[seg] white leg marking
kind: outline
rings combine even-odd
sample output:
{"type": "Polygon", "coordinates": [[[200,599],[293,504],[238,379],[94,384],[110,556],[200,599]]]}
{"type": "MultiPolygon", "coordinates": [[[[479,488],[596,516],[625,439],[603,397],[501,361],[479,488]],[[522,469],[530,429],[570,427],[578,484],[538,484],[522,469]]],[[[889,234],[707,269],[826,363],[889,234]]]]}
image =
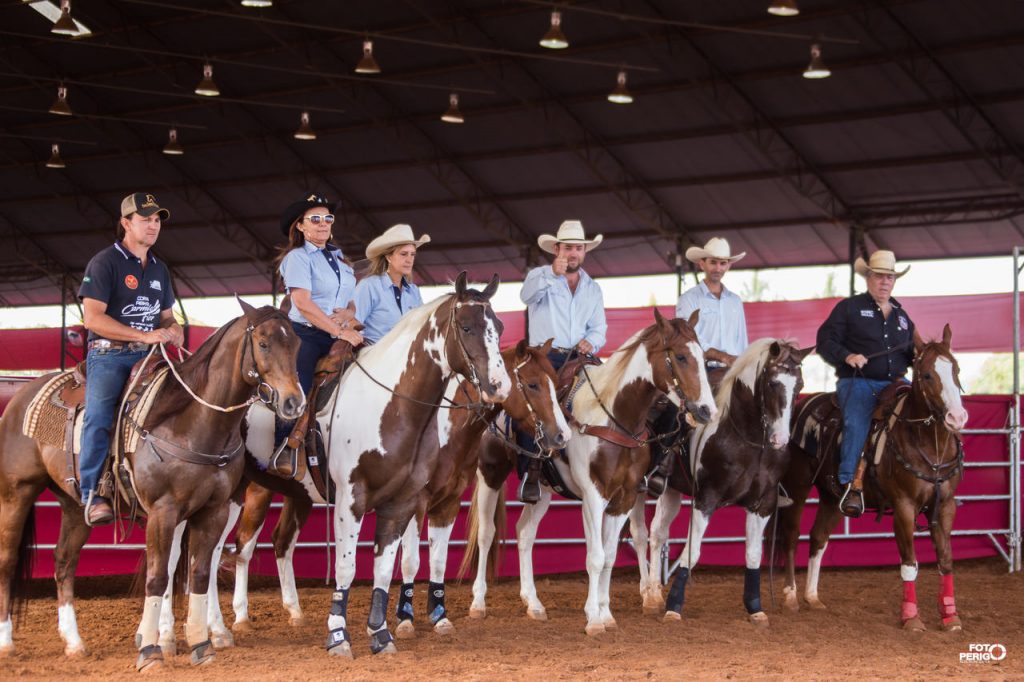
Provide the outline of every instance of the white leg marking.
{"type": "Polygon", "coordinates": [[[241,512],[241,506],[229,500],[228,509],[228,518],[218,542],[212,554],[210,576],[208,591],[208,621],[211,632],[211,640],[216,648],[222,648],[233,645],[233,638],[224,621],[220,605],[218,583],[217,577],[225,543],[229,534],[235,525],[241,512]]]}
{"type": "Polygon", "coordinates": [[[248,567],[258,542],[259,535],[263,528],[262,523],[251,538],[242,547],[236,559],[235,576],[235,584],[232,604],[235,615],[235,625],[249,621],[248,604],[248,567]]]}
{"type": "Polygon", "coordinates": [[[745,561],[746,568],[751,569],[760,568],[763,551],[763,540],[764,530],[770,517],[764,517],[752,512],[746,511],[746,518],[745,528],[746,542],[745,561]]]}
{"type": "Polygon", "coordinates": [[[12,633],[13,633],[12,622],[10,618],[6,620],[0,621],[0,652],[7,653],[13,651],[14,647],[12,633]]]}
{"type": "Polygon", "coordinates": [[[818,589],[822,559],[828,545],[827,541],[819,551],[809,557],[808,564],[807,583],[805,589],[805,598],[809,603],[814,604],[820,603],[818,596],[818,589]]]}
{"type": "MultiPolygon", "coordinates": [[[[420,533],[420,528],[415,515],[410,521],[402,537],[402,553],[401,566],[403,583],[414,583],[420,566],[420,549],[419,545],[420,533]]],[[[450,412],[450,410],[438,410],[438,412],[450,412]]]]}
{"type": "Polygon", "coordinates": [[[470,609],[471,616],[483,617],[486,612],[487,572],[488,557],[495,532],[495,528],[493,519],[500,491],[488,487],[479,471],[477,471],[477,488],[476,486],[478,534],[477,540],[478,550],[478,561],[477,572],[473,585],[473,599],[470,609]]]}
{"type": "Polygon", "coordinates": [[[303,615],[296,586],[294,570],[294,552],[299,532],[297,527],[283,556],[276,559],[282,598],[282,604],[289,613],[291,624],[296,625],[301,624],[303,620],[303,615]]]}
{"type": "Polygon", "coordinates": [[[517,532],[520,569],[520,596],[527,608],[527,615],[536,620],[547,620],[546,610],[537,595],[533,571],[532,552],[539,524],[550,504],[552,494],[550,490],[542,487],[540,499],[534,505],[525,505],[516,526],[517,532]]]}
{"type": "Polygon", "coordinates": [[[430,581],[437,583],[443,583],[445,578],[446,566],[448,554],[449,543],[454,525],[453,523],[443,527],[428,526],[429,557],[430,563],[430,581]]]}
{"type": "Polygon", "coordinates": [[[916,563],[912,565],[901,564],[900,571],[901,579],[906,582],[915,582],[918,576],[918,566],[916,563]]]}
{"type": "MultiPolygon", "coordinates": [[[[65,650],[65,655],[71,655],[84,652],[85,648],[79,633],[75,611],[72,603],[67,603],[58,607],[58,630],[66,645],[65,650]]],[[[0,649],[3,649],[2,639],[0,639],[0,649]]]]}

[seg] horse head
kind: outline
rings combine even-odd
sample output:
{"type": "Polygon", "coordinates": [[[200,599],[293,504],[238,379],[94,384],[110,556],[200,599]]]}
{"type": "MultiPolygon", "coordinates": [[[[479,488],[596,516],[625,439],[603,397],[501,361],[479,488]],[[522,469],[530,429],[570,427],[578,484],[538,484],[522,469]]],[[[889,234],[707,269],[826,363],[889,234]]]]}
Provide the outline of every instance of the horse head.
{"type": "Polygon", "coordinates": [[[959,365],[951,350],[950,344],[952,333],[948,322],[944,327],[941,341],[924,342],[915,329],[914,336],[915,355],[913,365],[913,388],[920,396],[931,413],[942,419],[946,428],[953,432],[958,432],[966,425],[968,414],[961,401],[962,388],[959,377],[959,365]]]}
{"type": "Polygon", "coordinates": [[[514,347],[504,350],[503,355],[506,367],[511,367],[514,388],[503,403],[503,407],[510,417],[520,423],[525,431],[534,434],[538,445],[543,449],[562,449],[572,434],[557,400],[555,390],[557,378],[556,373],[547,356],[553,341],[549,340],[539,347],[531,347],[524,338],[514,347]]]}
{"type": "Polygon", "coordinates": [[[270,405],[282,419],[291,420],[298,418],[305,408],[306,399],[298,380],[296,365],[299,341],[287,317],[274,307],[265,306],[258,309],[238,298],[239,303],[244,313],[240,321],[244,321],[246,337],[240,347],[239,365],[244,382],[257,388],[261,400],[270,405]]]}
{"type": "Polygon", "coordinates": [[[511,382],[500,351],[499,342],[503,326],[490,305],[490,300],[497,290],[499,279],[496,273],[483,292],[468,288],[466,271],[462,271],[456,279],[455,293],[440,310],[447,314],[446,326],[445,351],[450,367],[477,386],[484,401],[492,403],[504,401],[508,396],[511,388],[511,382]]]}
{"type": "Polygon", "coordinates": [[[694,312],[688,320],[675,319],[667,320],[654,308],[655,323],[644,332],[641,337],[645,345],[652,372],[654,383],[680,409],[686,408],[699,423],[708,423],[716,416],[717,410],[708,381],[703,352],[694,329],[699,316],[699,310],[694,312]]]}
{"type": "Polygon", "coordinates": [[[801,363],[805,357],[813,351],[814,346],[801,349],[783,340],[773,340],[767,348],[766,356],[756,380],[754,395],[766,431],[767,443],[774,449],[781,449],[788,444],[791,436],[790,425],[793,404],[803,387],[801,363]]]}

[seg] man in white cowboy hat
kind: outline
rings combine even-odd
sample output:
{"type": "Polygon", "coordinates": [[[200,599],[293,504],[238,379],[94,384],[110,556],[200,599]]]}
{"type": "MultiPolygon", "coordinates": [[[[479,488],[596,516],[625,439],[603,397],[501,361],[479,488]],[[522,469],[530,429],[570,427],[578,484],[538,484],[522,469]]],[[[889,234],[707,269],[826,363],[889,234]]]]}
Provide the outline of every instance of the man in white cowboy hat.
{"type": "MultiPolygon", "coordinates": [[[[604,238],[600,234],[588,240],[580,220],[566,220],[560,225],[556,235],[541,234],[537,241],[541,249],[555,256],[551,265],[536,267],[529,272],[523,284],[520,296],[528,311],[529,343],[536,346],[553,339],[552,349],[548,357],[557,372],[572,353],[590,355],[598,353],[606,341],[607,325],[601,288],[582,268],[587,253],[600,245],[604,238]]],[[[520,499],[531,504],[540,498],[539,476],[536,467],[528,467],[520,487],[520,499]]],[[[519,439],[521,447],[537,450],[531,436],[519,439]]],[[[520,472],[532,460],[520,455],[520,472]]]]}
{"type": "Polygon", "coordinates": [[[854,270],[865,279],[867,291],[838,302],[817,333],[817,352],[830,364],[836,368],[838,401],[843,414],[843,428],[838,481],[845,489],[840,502],[840,509],[845,515],[855,517],[864,512],[862,484],[866,461],[861,458],[878,394],[893,381],[903,380],[907,370],[912,364],[914,352],[913,337],[915,328],[907,313],[891,295],[896,280],[910,269],[897,270],[895,254],[890,250],[874,251],[866,263],[862,257],[855,261],[854,270]]]}
{"type": "Polygon", "coordinates": [[[733,256],[727,239],[713,236],[703,247],[692,246],[686,250],[686,258],[700,267],[704,274],[703,281],[682,294],[677,302],[676,318],[688,319],[695,310],[700,310],[699,320],[695,330],[702,347],[706,350],[714,348],[726,355],[729,363],[748,346],[747,330],[742,300],[738,295],[726,288],[722,280],[733,264],[746,256],[745,251],[733,256]]]}
{"type": "Polygon", "coordinates": [[[404,314],[422,304],[422,298],[418,288],[411,280],[417,250],[422,245],[431,241],[427,233],[416,239],[409,224],[396,224],[370,242],[366,250],[367,259],[371,262],[369,275],[360,281],[355,290],[354,297],[356,308],[355,318],[364,325],[363,336],[369,342],[376,343],[395,326],[404,314]]]}

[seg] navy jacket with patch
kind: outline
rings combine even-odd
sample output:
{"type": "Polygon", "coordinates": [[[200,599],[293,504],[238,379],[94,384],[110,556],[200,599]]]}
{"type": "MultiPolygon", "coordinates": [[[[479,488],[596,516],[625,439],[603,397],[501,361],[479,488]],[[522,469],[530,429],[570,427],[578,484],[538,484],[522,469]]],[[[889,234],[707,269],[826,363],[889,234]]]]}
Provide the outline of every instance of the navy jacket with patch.
{"type": "Polygon", "coordinates": [[[890,298],[892,309],[888,319],[884,318],[881,310],[868,293],[862,293],[843,300],[836,304],[826,321],[822,324],[817,333],[817,351],[827,362],[835,367],[838,378],[847,378],[855,376],[854,369],[845,363],[845,358],[852,353],[868,356],[878,353],[884,353],[870,359],[857,375],[879,380],[893,380],[903,377],[912,364],[914,353],[913,343],[914,325],[906,312],[895,298],[890,298]]]}

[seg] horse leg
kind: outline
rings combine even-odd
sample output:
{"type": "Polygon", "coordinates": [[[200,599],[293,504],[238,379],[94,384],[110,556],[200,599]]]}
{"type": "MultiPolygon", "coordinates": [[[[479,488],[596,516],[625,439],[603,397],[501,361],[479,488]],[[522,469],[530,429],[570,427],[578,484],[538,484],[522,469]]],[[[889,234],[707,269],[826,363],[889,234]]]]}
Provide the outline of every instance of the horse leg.
{"type": "MultiPolygon", "coordinates": [[[[617,629],[617,624],[610,610],[610,586],[611,576],[620,542],[619,542],[622,530],[630,515],[625,514],[616,515],[603,514],[602,538],[604,561],[600,574],[599,593],[599,620],[606,630],[617,629]]],[[[640,497],[641,503],[644,498],[640,497]]]]}
{"type": "Polygon", "coordinates": [[[446,563],[450,539],[454,525],[453,522],[443,526],[432,526],[428,524],[428,536],[430,569],[428,599],[428,614],[435,631],[439,635],[454,635],[455,629],[448,616],[445,603],[445,581],[446,563]]]}
{"type": "Polygon", "coordinates": [[[233,501],[229,499],[227,520],[219,539],[213,551],[211,561],[211,577],[208,592],[208,621],[211,632],[211,640],[215,649],[221,649],[234,646],[233,635],[224,622],[220,604],[217,578],[225,544],[240,515],[241,507],[233,501]]]}
{"type": "Polygon", "coordinates": [[[413,595],[414,597],[414,582],[420,566],[420,553],[419,549],[420,529],[420,521],[414,516],[410,521],[402,537],[401,545],[402,551],[401,569],[403,579],[396,608],[396,615],[398,622],[396,629],[396,637],[403,639],[415,637],[413,595]]]}
{"type": "Polygon", "coordinates": [[[783,587],[784,601],[784,607],[791,612],[798,612],[800,607],[797,591],[795,568],[796,551],[799,543],[800,523],[806,502],[806,495],[802,495],[797,491],[787,488],[794,501],[791,507],[777,510],[779,538],[781,542],[784,561],[785,582],[783,587]]]}
{"type": "MultiPolygon", "coordinates": [[[[520,597],[527,609],[527,615],[531,620],[544,621],[548,620],[546,610],[537,595],[533,572],[532,551],[536,538],[539,525],[551,502],[552,494],[550,490],[542,487],[540,499],[532,505],[524,505],[516,525],[520,570],[520,597]]],[[[481,556],[481,566],[484,563],[481,556]]]]}
{"type": "Polygon", "coordinates": [[[761,574],[761,563],[763,551],[763,541],[764,531],[771,516],[763,516],[747,509],[746,516],[745,541],[746,545],[745,560],[745,572],[743,601],[751,622],[756,625],[762,627],[768,627],[768,616],[762,609],[760,592],[761,574]]]}
{"type": "Polygon", "coordinates": [[[478,547],[477,574],[472,587],[473,597],[469,612],[470,618],[484,618],[486,614],[487,573],[488,557],[496,530],[494,520],[494,515],[500,495],[500,490],[488,487],[482,475],[478,471],[477,478],[477,484],[474,494],[477,504],[476,508],[477,514],[476,520],[478,528],[477,543],[478,547]]]}
{"type": "Polygon", "coordinates": [[[390,585],[397,553],[402,538],[397,533],[398,528],[407,528],[409,523],[399,524],[383,515],[379,509],[375,534],[375,546],[377,554],[374,559],[374,580],[369,617],[367,623],[367,633],[370,637],[370,649],[373,654],[395,654],[397,650],[386,621],[390,585]]]}
{"type": "Polygon", "coordinates": [[[160,635],[159,622],[163,597],[169,585],[168,565],[172,546],[176,546],[177,509],[171,504],[164,503],[151,507],[146,526],[146,579],[144,608],[136,640],[139,650],[136,668],[140,672],[160,669],[163,664],[163,655],[158,639],[160,635]]]}
{"type": "Polygon", "coordinates": [[[640,595],[643,599],[645,592],[645,588],[648,582],[652,563],[648,558],[649,535],[646,522],[645,511],[645,495],[641,494],[637,498],[629,514],[629,522],[631,542],[637,556],[640,579],[639,584],[640,595]]]}
{"type": "Polygon", "coordinates": [[[682,493],[668,486],[656,502],[656,510],[650,526],[650,555],[651,567],[648,573],[648,583],[642,587],[644,613],[650,615],[665,612],[665,601],[662,595],[662,555],[666,550],[671,524],[678,514],[682,503],[682,493]]]}
{"type": "Polygon", "coordinates": [[[914,531],[915,511],[912,500],[902,497],[894,502],[894,530],[901,559],[900,573],[903,581],[903,598],[901,608],[901,621],[905,630],[916,631],[925,631],[924,623],[919,617],[916,594],[916,582],[918,571],[913,535],[914,531]]]}
{"type": "MultiPolygon", "coordinates": [[[[215,658],[214,647],[209,637],[208,617],[209,609],[209,584],[211,580],[211,562],[215,547],[221,537],[228,518],[228,510],[226,502],[218,505],[204,507],[188,519],[189,535],[188,560],[190,569],[189,576],[189,606],[185,626],[186,641],[191,650],[190,663],[195,666],[208,664],[215,658]]],[[[217,580],[214,573],[212,580],[217,580]]]]}
{"type": "Polygon", "coordinates": [[[596,635],[606,631],[601,615],[601,576],[605,563],[604,521],[606,502],[591,485],[583,494],[582,510],[587,552],[586,565],[588,576],[588,595],[585,605],[585,612],[587,619],[585,630],[588,635],[596,635]]]}
{"type": "Polygon", "coordinates": [[[827,607],[819,599],[818,592],[823,556],[827,548],[832,530],[839,521],[841,514],[834,499],[823,497],[819,491],[820,499],[810,534],[808,567],[805,589],[805,599],[811,609],[823,610],[827,607]]]}
{"type": "Polygon", "coordinates": [[[940,581],[938,606],[944,630],[952,632],[958,632],[962,630],[962,624],[956,610],[954,591],[953,567],[950,536],[956,511],[955,500],[952,493],[943,499],[939,512],[937,522],[931,529],[931,537],[936,552],[940,581]]]}
{"type": "Polygon", "coordinates": [[[334,508],[335,554],[335,588],[327,621],[328,633],[326,648],[329,655],[352,658],[350,638],[347,628],[347,610],[349,591],[355,575],[355,563],[358,537],[363,518],[354,516],[351,511],[352,500],[350,494],[344,494],[345,487],[339,485],[339,495],[334,508]]]}
{"type": "Polygon", "coordinates": [[[77,501],[66,495],[59,494],[62,511],[61,526],[55,554],[55,579],[57,584],[58,602],[58,630],[65,643],[65,655],[70,657],[86,653],[86,648],[80,637],[74,605],[74,582],[81,551],[90,534],[90,529],[85,523],[81,508],[77,501]]]}
{"type": "Polygon", "coordinates": [[[691,517],[686,545],[682,553],[680,566],[676,569],[673,581],[666,600],[666,610],[663,619],[666,622],[681,620],[681,613],[685,600],[685,590],[692,568],[697,564],[700,554],[702,540],[710,520],[710,514],[706,515],[694,505],[691,509],[691,517]]]}
{"type": "Polygon", "coordinates": [[[253,629],[248,611],[248,567],[257,545],[273,496],[274,492],[251,482],[246,490],[241,517],[236,535],[235,582],[232,605],[235,617],[232,627],[233,632],[249,632],[253,629]]]}
{"type": "Polygon", "coordinates": [[[285,496],[281,514],[272,534],[283,605],[289,613],[289,624],[295,628],[306,624],[299,601],[295,578],[293,558],[298,536],[312,509],[312,501],[309,497],[298,498],[285,496]]]}
{"type": "MultiPolygon", "coordinates": [[[[172,656],[177,654],[176,639],[174,632],[175,620],[173,609],[173,600],[174,578],[180,558],[182,539],[185,528],[184,520],[175,527],[172,541],[169,550],[167,570],[168,579],[165,591],[162,597],[159,622],[159,643],[163,653],[172,656]]],[[[138,647],[142,637],[141,631],[136,633],[136,643],[138,647]]]]}

